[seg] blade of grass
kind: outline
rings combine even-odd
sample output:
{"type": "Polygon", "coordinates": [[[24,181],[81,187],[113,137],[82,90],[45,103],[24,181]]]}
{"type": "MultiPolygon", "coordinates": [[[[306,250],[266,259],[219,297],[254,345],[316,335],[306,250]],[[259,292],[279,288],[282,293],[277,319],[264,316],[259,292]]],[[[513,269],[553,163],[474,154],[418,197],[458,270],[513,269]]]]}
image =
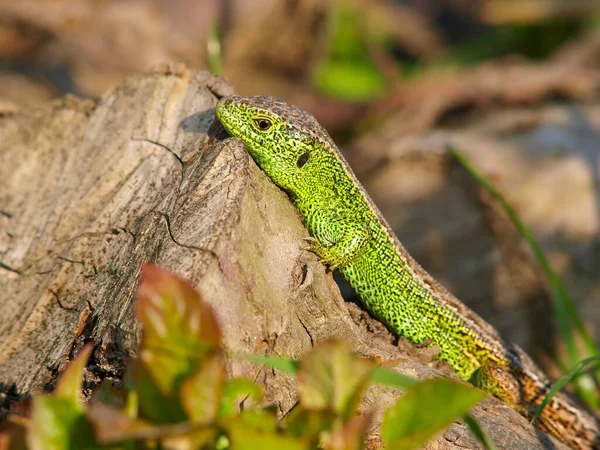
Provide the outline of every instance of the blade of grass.
{"type": "Polygon", "coordinates": [[[493,442],[489,436],[474,417],[468,413],[463,416],[463,420],[467,425],[471,431],[487,450],[497,450],[493,442]]]}
{"type": "Polygon", "coordinates": [[[586,371],[592,368],[596,369],[596,368],[600,367],[600,356],[596,355],[582,360],[578,363],[568,372],[556,381],[536,410],[531,420],[532,425],[537,420],[543,409],[557,392],[559,392],[566,384],[580,376],[586,371]]]}
{"type": "Polygon", "coordinates": [[[291,375],[295,375],[298,370],[298,361],[286,358],[260,355],[248,353],[237,353],[232,355],[235,358],[249,361],[272,368],[291,375]]]}
{"type": "Polygon", "coordinates": [[[222,49],[219,28],[217,24],[213,22],[209,29],[206,46],[207,44],[208,65],[210,72],[216,75],[222,75],[222,49]]]}
{"type": "MultiPolygon", "coordinates": [[[[532,232],[528,229],[505,199],[462,153],[449,144],[447,150],[486,190],[503,208],[508,216],[530,247],[536,260],[541,267],[551,286],[551,295],[553,302],[560,335],[565,344],[569,360],[566,366],[571,366],[577,363],[582,358],[576,344],[576,332],[580,336],[589,354],[596,355],[600,352],[587,332],[582,320],[562,283],[551,267],[541,247],[535,239],[532,232]]],[[[582,376],[575,383],[579,394],[590,406],[596,409],[600,408],[600,401],[593,382],[588,378],[587,382],[582,376]]],[[[600,383],[600,372],[596,371],[596,381],[600,383]]]]}

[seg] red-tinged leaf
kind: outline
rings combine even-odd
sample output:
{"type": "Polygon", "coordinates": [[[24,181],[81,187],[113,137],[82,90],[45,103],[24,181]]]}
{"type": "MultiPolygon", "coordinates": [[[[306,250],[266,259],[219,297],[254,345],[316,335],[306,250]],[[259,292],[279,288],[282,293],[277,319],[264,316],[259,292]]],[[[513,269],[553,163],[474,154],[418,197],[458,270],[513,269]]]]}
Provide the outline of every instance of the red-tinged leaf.
{"type": "MultiPolygon", "coordinates": [[[[138,317],[144,325],[144,346],[161,349],[166,342],[169,348],[178,346],[178,350],[192,351],[197,349],[203,353],[212,348],[220,346],[221,340],[221,333],[214,313],[210,307],[203,302],[199,294],[189,282],[154,265],[146,264],[142,270],[142,279],[137,294],[136,310],[138,317]]],[[[199,353],[196,357],[203,356],[199,353]]]]}
{"type": "Polygon", "coordinates": [[[49,450],[71,448],[95,448],[91,426],[85,418],[83,411],[84,407],[80,400],[83,374],[87,361],[92,350],[92,346],[85,346],[60,376],[55,391],[52,395],[41,395],[34,397],[32,409],[31,424],[28,430],[27,438],[30,446],[33,450],[40,449],[49,450]]]}
{"type": "Polygon", "coordinates": [[[19,422],[11,421],[0,423],[0,450],[17,450],[26,449],[26,437],[27,429],[23,420],[17,419],[19,422]]]}
{"type": "Polygon", "coordinates": [[[264,398],[263,393],[259,386],[255,383],[246,378],[234,378],[226,380],[218,416],[220,418],[225,418],[233,416],[238,412],[238,407],[237,403],[240,398],[248,398],[248,397],[257,402],[261,401],[264,398]]]}
{"type": "Polygon", "coordinates": [[[86,367],[90,355],[93,349],[92,345],[85,345],[77,355],[68,365],[58,380],[54,393],[55,396],[72,401],[74,405],[80,405],[81,392],[83,380],[83,373],[86,367]]]}
{"type": "Polygon", "coordinates": [[[478,389],[447,379],[431,379],[419,383],[408,389],[395,405],[389,408],[385,413],[381,430],[381,434],[387,449],[400,450],[406,450],[420,447],[437,434],[441,432],[453,421],[459,418],[486,396],[486,393],[478,389]]]}
{"type": "Polygon", "coordinates": [[[144,326],[144,334],[141,346],[140,358],[133,372],[135,388],[140,394],[140,410],[144,416],[154,421],[172,423],[183,421],[186,417],[180,399],[180,391],[182,383],[195,372],[205,358],[220,346],[221,333],[212,309],[204,303],[199,295],[188,282],[164,270],[152,265],[144,265],[142,279],[137,296],[136,309],[137,315],[144,326]]]}
{"type": "Polygon", "coordinates": [[[32,399],[33,398],[29,397],[15,403],[11,403],[9,407],[10,409],[10,413],[16,416],[29,417],[31,413],[32,399]]]}
{"type": "Polygon", "coordinates": [[[94,441],[92,428],[78,404],[74,404],[72,397],[65,397],[41,395],[34,398],[32,412],[31,424],[28,430],[27,439],[30,449],[39,450],[90,449],[98,448],[94,441]]]}
{"type": "Polygon", "coordinates": [[[102,445],[119,443],[130,440],[136,439],[154,429],[154,425],[148,422],[138,419],[132,419],[119,410],[111,406],[97,402],[91,402],[86,411],[86,416],[93,427],[96,439],[102,445]]]}
{"type": "Polygon", "coordinates": [[[341,427],[333,432],[330,437],[328,445],[326,447],[327,450],[361,450],[363,447],[365,436],[372,418],[372,414],[371,413],[352,418],[341,427]]]}
{"type": "Polygon", "coordinates": [[[193,423],[187,422],[171,425],[158,425],[138,419],[131,419],[122,412],[112,407],[99,403],[94,403],[88,408],[87,417],[94,426],[97,440],[104,445],[121,445],[135,441],[150,442],[161,441],[161,448],[168,449],[190,449],[211,448],[206,446],[215,441],[218,432],[216,428],[199,427],[193,423]]]}
{"type": "Polygon", "coordinates": [[[225,378],[223,356],[222,351],[219,350],[214,352],[201,363],[195,373],[190,376],[182,383],[181,390],[181,401],[189,419],[193,422],[209,423],[215,420],[220,404],[222,396],[225,378]]]}
{"type": "Polygon", "coordinates": [[[328,341],[317,346],[301,360],[298,375],[300,401],[304,408],[316,410],[332,410],[346,420],[350,418],[356,411],[366,388],[374,366],[371,361],[354,355],[347,344],[336,341],[328,341]]]}

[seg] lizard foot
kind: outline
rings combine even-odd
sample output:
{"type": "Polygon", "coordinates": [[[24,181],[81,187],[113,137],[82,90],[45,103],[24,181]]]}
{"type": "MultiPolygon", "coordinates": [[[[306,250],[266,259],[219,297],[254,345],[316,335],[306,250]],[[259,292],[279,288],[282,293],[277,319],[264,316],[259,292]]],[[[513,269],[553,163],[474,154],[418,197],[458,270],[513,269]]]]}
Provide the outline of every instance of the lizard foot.
{"type": "Polygon", "coordinates": [[[302,250],[309,251],[313,253],[319,257],[319,262],[328,266],[332,272],[334,270],[339,266],[339,262],[337,262],[337,255],[328,248],[321,245],[318,240],[312,237],[307,237],[302,239],[310,245],[302,248],[302,250]]]}

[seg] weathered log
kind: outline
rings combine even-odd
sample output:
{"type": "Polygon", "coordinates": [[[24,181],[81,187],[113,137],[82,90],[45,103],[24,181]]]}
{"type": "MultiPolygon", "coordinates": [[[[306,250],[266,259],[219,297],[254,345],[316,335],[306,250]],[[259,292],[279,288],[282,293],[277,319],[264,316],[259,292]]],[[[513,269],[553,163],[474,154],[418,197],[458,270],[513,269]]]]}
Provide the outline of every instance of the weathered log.
{"type": "MultiPolygon", "coordinates": [[[[230,87],[221,79],[177,65],[167,65],[130,78],[95,103],[69,97],[37,110],[0,116],[0,382],[17,397],[51,385],[64,366],[85,341],[97,345],[87,373],[88,381],[121,376],[125,356],[134,354],[140,331],[131,311],[141,263],[152,261],[191,280],[216,312],[224,332],[226,346],[233,351],[254,352],[298,358],[317,342],[334,336],[346,339],[361,355],[399,361],[395,370],[420,378],[452,374],[418,361],[432,352],[402,349],[371,331],[371,321],[354,306],[345,304],[334,281],[312,254],[302,250],[307,233],[290,201],[256,166],[237,139],[223,140],[222,128],[214,121],[214,106],[218,96],[230,92],[230,87]]],[[[474,409],[474,415],[500,448],[527,449],[563,446],[531,427],[524,418],[497,400],[488,399],[474,409]]],[[[230,375],[251,377],[261,383],[270,402],[284,415],[296,401],[294,382],[287,376],[233,359],[228,364],[230,375]]],[[[481,448],[464,424],[458,422],[428,444],[427,448],[481,448]]],[[[382,407],[397,398],[401,393],[373,386],[369,391],[363,407],[382,407]]],[[[368,442],[374,449],[380,445],[375,428],[368,442]]]]}

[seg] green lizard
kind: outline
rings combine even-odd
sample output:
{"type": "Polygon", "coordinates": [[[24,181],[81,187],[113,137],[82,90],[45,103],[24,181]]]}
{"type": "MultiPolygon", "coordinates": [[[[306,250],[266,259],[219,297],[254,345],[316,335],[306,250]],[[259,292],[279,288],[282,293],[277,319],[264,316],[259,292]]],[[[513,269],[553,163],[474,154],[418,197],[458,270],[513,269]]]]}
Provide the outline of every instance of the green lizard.
{"type": "MultiPolygon", "coordinates": [[[[506,343],[493,328],[441,286],[413,260],[401,244],[323,127],[310,114],[271,97],[249,97],[231,96],[220,99],[215,109],[219,120],[230,134],[241,139],[254,160],[273,182],[285,191],[301,214],[312,237],[307,239],[311,250],[320,257],[321,262],[339,271],[355,290],[370,312],[398,335],[406,337],[415,344],[432,343],[439,347],[438,359],[447,362],[459,376],[503,400],[529,419],[548,391],[549,380],[520,348],[506,343]]],[[[545,408],[538,421],[539,427],[578,449],[600,448],[599,432],[595,419],[580,410],[563,395],[556,395],[545,408]]]]}

